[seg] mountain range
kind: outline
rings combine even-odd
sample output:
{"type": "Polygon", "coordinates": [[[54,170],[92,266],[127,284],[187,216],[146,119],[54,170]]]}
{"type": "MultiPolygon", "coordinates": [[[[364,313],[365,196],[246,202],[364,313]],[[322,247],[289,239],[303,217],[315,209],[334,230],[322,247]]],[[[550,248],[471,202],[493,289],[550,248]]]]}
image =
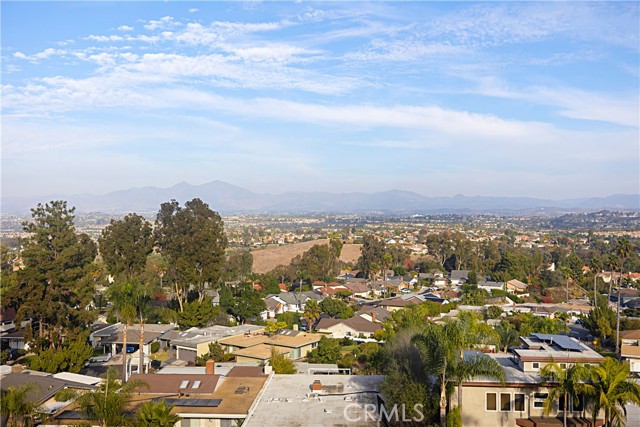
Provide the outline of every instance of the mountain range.
{"type": "Polygon", "coordinates": [[[429,197],[413,192],[397,190],[369,193],[288,192],[276,195],[255,193],[243,188],[218,180],[194,186],[183,182],[168,188],[146,187],[128,189],[101,195],[84,194],[78,195],[54,195],[39,197],[2,197],[2,214],[23,214],[39,203],[57,199],[67,200],[70,206],[75,206],[78,213],[98,212],[105,213],[123,213],[127,212],[148,213],[157,212],[161,203],[174,199],[182,203],[197,197],[209,204],[212,209],[225,214],[236,213],[357,213],[402,214],[465,213],[501,213],[556,214],[579,211],[616,210],[640,210],[640,195],[618,194],[605,197],[582,198],[555,200],[526,197],[500,197],[478,196],[429,197]]]}

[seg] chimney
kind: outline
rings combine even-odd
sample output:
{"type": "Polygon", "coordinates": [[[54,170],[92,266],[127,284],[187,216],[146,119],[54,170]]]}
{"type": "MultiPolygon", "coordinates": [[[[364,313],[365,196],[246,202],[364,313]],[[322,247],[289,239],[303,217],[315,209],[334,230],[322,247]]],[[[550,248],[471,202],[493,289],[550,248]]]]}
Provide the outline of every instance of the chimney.
{"type": "Polygon", "coordinates": [[[320,380],[314,380],[314,381],[311,386],[311,390],[315,392],[318,392],[322,390],[322,385],[320,380]]]}
{"type": "Polygon", "coordinates": [[[376,323],[377,319],[376,318],[376,313],[374,308],[371,313],[372,323],[376,323]]]}
{"type": "Polygon", "coordinates": [[[213,359],[210,359],[206,361],[206,365],[205,371],[206,375],[214,375],[215,371],[215,363],[213,359]]]}

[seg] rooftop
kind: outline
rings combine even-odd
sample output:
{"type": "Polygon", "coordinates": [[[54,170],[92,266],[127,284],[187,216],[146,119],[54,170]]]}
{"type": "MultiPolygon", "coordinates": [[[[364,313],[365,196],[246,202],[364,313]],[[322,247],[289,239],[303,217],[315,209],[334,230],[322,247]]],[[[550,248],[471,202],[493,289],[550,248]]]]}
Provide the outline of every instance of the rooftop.
{"type": "Polygon", "coordinates": [[[194,348],[199,344],[206,343],[219,340],[223,338],[238,335],[254,333],[263,330],[264,326],[252,325],[240,325],[231,327],[227,326],[216,325],[205,328],[191,328],[183,332],[178,332],[177,337],[172,340],[171,344],[185,347],[194,348]]]}
{"type": "Polygon", "coordinates": [[[601,355],[574,338],[563,335],[541,334],[533,334],[529,337],[520,337],[526,348],[517,348],[513,349],[514,353],[524,361],[548,361],[552,359],[556,362],[564,362],[573,363],[582,361],[587,362],[599,362],[604,359],[601,355]]]}
{"type": "Polygon", "coordinates": [[[286,426],[290,427],[323,426],[356,426],[378,425],[373,421],[369,424],[365,422],[364,404],[376,404],[376,398],[383,376],[312,375],[274,375],[266,385],[265,390],[252,413],[246,420],[242,427],[249,427],[286,426]],[[316,379],[322,383],[322,390],[316,395],[311,395],[311,385],[316,379]]]}

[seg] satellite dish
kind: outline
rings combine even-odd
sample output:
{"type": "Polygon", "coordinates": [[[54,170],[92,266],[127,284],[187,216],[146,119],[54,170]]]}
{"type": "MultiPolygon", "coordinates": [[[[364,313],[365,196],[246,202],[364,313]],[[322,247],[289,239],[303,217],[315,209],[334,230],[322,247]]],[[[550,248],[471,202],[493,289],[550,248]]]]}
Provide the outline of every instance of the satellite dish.
{"type": "Polygon", "coordinates": [[[0,375],[10,374],[12,371],[12,370],[11,366],[7,365],[0,365],[0,375]]]}

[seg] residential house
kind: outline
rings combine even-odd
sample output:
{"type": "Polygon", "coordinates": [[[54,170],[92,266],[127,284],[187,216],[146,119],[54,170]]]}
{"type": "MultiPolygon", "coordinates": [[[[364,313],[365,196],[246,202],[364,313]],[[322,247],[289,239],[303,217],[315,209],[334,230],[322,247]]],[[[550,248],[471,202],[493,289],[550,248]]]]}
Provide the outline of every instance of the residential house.
{"type": "Polygon", "coordinates": [[[42,372],[26,370],[20,373],[12,372],[4,374],[0,374],[0,387],[3,391],[7,391],[10,386],[16,388],[28,384],[33,384],[33,388],[26,393],[26,401],[31,402],[40,407],[45,414],[52,414],[68,404],[70,402],[59,402],[54,398],[55,394],[64,389],[69,389],[78,392],[82,392],[95,389],[96,384],[102,381],[98,378],[85,376],[84,375],[70,374],[73,379],[67,376],[58,374],[54,375],[42,372]]]}
{"type": "Polygon", "coordinates": [[[635,330],[620,331],[621,349],[621,357],[624,359],[629,361],[631,372],[637,375],[640,375],[640,328],[635,330]]]}
{"type": "Polygon", "coordinates": [[[352,293],[352,296],[362,298],[371,298],[371,288],[365,284],[357,282],[348,281],[343,285],[348,291],[352,293]]]}
{"type": "MultiPolygon", "coordinates": [[[[102,348],[106,351],[109,350],[112,355],[122,352],[122,348],[124,344],[124,326],[122,322],[99,329],[90,334],[90,342],[94,348],[102,348]]],[[[176,328],[176,325],[164,324],[144,324],[143,345],[143,352],[150,355],[150,345],[154,342],[160,342],[160,337],[166,333],[176,328]]],[[[127,346],[134,351],[138,350],[140,346],[141,329],[139,324],[128,325],[127,332],[127,346]]]]}
{"type": "Polygon", "coordinates": [[[455,286],[459,286],[468,282],[468,278],[469,270],[452,270],[449,276],[451,284],[455,286]]]}
{"type": "MultiPolygon", "coordinates": [[[[211,360],[205,368],[205,374],[197,374],[133,375],[131,379],[144,381],[146,385],[139,388],[129,401],[124,412],[133,418],[141,405],[150,401],[163,401],[172,407],[171,412],[182,419],[177,426],[226,427],[241,423],[247,416],[268,378],[260,367],[235,367],[230,370],[222,381],[221,376],[215,373],[215,363],[211,360]]],[[[77,425],[79,421],[87,420],[85,415],[73,403],[56,414],[47,424],[52,425],[77,425]]]]}
{"type": "Polygon", "coordinates": [[[563,367],[569,366],[576,363],[590,363],[595,364],[600,362],[604,359],[601,355],[574,338],[563,335],[535,333],[528,337],[521,337],[522,344],[520,348],[514,348],[515,360],[522,371],[527,372],[539,372],[539,370],[551,361],[558,363],[563,367]]]}
{"type": "Polygon", "coordinates": [[[525,293],[527,289],[528,285],[516,279],[513,279],[506,282],[506,288],[507,292],[512,293],[525,293]]]}
{"type": "Polygon", "coordinates": [[[176,359],[188,362],[195,362],[196,357],[206,355],[209,351],[209,344],[216,342],[223,338],[256,333],[264,331],[264,327],[255,325],[241,325],[230,327],[218,325],[205,328],[191,328],[183,332],[178,332],[176,337],[171,340],[171,347],[176,349],[176,359]]]}
{"type": "Polygon", "coordinates": [[[390,317],[391,314],[392,313],[385,308],[380,306],[369,305],[365,305],[355,314],[362,317],[365,319],[374,323],[380,323],[384,321],[390,317]]]}
{"type": "Polygon", "coordinates": [[[479,289],[482,289],[488,292],[490,292],[494,290],[504,290],[504,283],[502,282],[498,282],[487,280],[480,280],[477,285],[479,289]]]}
{"type": "Polygon", "coordinates": [[[264,362],[270,358],[271,347],[275,347],[289,358],[295,360],[306,356],[308,352],[317,347],[317,344],[321,337],[319,334],[313,334],[300,331],[284,330],[274,334],[267,334],[263,332],[240,335],[219,339],[218,343],[224,346],[227,352],[234,354],[237,362],[251,362],[260,361],[264,362]]]}
{"type": "Polygon", "coordinates": [[[303,292],[282,292],[277,295],[269,295],[264,299],[267,309],[261,313],[262,320],[266,320],[270,318],[274,318],[276,314],[288,312],[295,312],[299,313],[303,312],[307,301],[311,299],[320,302],[323,298],[322,294],[312,291],[307,291],[303,292]]]}
{"type": "Polygon", "coordinates": [[[354,338],[372,338],[375,332],[383,328],[379,323],[375,323],[360,316],[356,315],[348,319],[337,319],[325,318],[320,320],[316,327],[316,332],[331,334],[331,337],[336,338],[343,338],[347,337],[354,338]]]}

